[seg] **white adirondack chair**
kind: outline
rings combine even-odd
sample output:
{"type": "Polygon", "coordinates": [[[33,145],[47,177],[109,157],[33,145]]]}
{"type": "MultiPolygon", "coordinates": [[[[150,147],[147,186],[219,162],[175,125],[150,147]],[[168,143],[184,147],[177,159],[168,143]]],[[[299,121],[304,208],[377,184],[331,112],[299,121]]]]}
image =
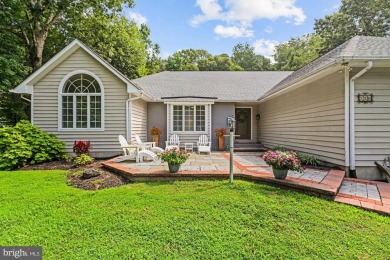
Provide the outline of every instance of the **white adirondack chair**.
{"type": "Polygon", "coordinates": [[[165,150],[177,149],[178,151],[180,148],[180,143],[179,136],[177,134],[173,134],[173,136],[172,134],[167,142],[166,140],[166,146],[165,150]]]}
{"type": "Polygon", "coordinates": [[[211,143],[208,138],[207,135],[201,135],[199,138],[198,142],[197,140],[198,154],[200,154],[202,152],[206,152],[210,154],[211,152],[211,143]]]}
{"type": "Polygon", "coordinates": [[[142,162],[144,157],[148,157],[152,159],[153,161],[159,158],[158,157],[154,152],[145,149],[145,146],[141,146],[137,144],[131,144],[129,145],[125,137],[121,135],[119,135],[118,139],[120,143],[122,150],[123,148],[124,156],[121,158],[116,160],[116,162],[119,162],[127,160],[136,160],[137,163],[142,162]]]}
{"type": "Polygon", "coordinates": [[[142,142],[141,138],[137,135],[134,135],[136,142],[139,145],[145,147],[145,149],[151,150],[152,152],[156,153],[160,153],[164,152],[164,149],[155,146],[155,142],[142,142]]]}

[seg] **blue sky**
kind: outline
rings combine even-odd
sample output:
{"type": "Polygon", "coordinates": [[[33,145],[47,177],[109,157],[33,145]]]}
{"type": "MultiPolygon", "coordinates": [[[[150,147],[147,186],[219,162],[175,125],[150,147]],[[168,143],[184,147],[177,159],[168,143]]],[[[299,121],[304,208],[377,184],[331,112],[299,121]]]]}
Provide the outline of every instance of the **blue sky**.
{"type": "Polygon", "coordinates": [[[196,49],[204,49],[215,55],[223,53],[231,54],[234,45],[240,42],[247,42],[255,47],[256,53],[271,57],[275,44],[289,40],[290,38],[313,32],[314,19],[336,12],[342,0],[207,0],[135,0],[135,8],[125,10],[127,16],[138,23],[146,23],[151,30],[151,40],[161,46],[161,57],[165,58],[178,50],[191,48],[196,49]]]}

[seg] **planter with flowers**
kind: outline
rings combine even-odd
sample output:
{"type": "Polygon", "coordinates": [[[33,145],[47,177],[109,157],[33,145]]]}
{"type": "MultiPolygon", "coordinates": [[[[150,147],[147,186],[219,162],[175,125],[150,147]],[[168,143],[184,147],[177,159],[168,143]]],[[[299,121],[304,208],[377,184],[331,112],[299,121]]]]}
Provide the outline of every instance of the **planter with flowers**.
{"type": "Polygon", "coordinates": [[[276,179],[285,179],[289,170],[295,170],[293,171],[303,172],[304,169],[302,168],[300,159],[298,158],[296,153],[293,151],[267,151],[263,156],[264,161],[269,165],[272,166],[273,172],[274,175],[276,179]]]}
{"type": "Polygon", "coordinates": [[[157,147],[159,147],[159,136],[162,135],[162,131],[158,128],[154,126],[150,131],[150,135],[151,134],[153,138],[153,142],[155,142],[157,147]]]}
{"type": "Polygon", "coordinates": [[[172,173],[176,173],[179,171],[181,164],[185,163],[187,159],[188,159],[190,155],[184,151],[179,150],[175,149],[171,149],[171,150],[166,151],[160,155],[161,159],[162,162],[166,162],[168,163],[169,171],[172,173]]]}
{"type": "Polygon", "coordinates": [[[227,130],[225,128],[221,128],[219,129],[215,129],[215,134],[218,138],[218,149],[219,151],[223,151],[225,150],[224,147],[224,135],[228,134],[227,133],[227,130]]]}

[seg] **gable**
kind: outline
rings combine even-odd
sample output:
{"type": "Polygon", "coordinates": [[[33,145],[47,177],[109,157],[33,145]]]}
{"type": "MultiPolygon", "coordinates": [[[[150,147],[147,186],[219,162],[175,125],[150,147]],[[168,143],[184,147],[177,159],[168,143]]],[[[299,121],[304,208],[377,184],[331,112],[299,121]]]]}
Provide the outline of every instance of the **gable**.
{"type": "MultiPolygon", "coordinates": [[[[140,90],[130,82],[130,80],[98,55],[88,48],[83,44],[77,40],[75,40],[66,47],[31,75],[15,88],[11,92],[23,94],[33,94],[33,86],[55,68],[61,65],[64,61],[70,57],[79,50],[83,51],[85,53],[81,59],[89,60],[89,63],[92,64],[98,63],[120,80],[126,84],[128,94],[129,93],[133,93],[140,92],[140,90]]],[[[83,62],[79,60],[73,65],[77,66],[83,62]]],[[[88,63],[87,66],[82,68],[88,70],[88,63]]]]}

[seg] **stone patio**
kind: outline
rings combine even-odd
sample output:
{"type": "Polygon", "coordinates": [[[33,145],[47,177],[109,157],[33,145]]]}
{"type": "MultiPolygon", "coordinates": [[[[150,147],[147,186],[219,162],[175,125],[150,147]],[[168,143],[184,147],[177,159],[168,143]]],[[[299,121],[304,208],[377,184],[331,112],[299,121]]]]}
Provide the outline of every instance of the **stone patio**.
{"type": "MultiPolygon", "coordinates": [[[[234,154],[234,178],[248,180],[261,183],[265,183],[300,192],[360,207],[378,212],[383,214],[390,215],[390,183],[370,182],[345,178],[345,172],[340,170],[323,170],[307,168],[303,173],[293,171],[289,171],[286,180],[279,180],[275,179],[272,173],[272,168],[268,166],[260,156],[260,153],[254,153],[244,152],[234,154]]],[[[179,173],[169,173],[167,163],[161,163],[160,161],[137,163],[129,161],[125,162],[118,162],[120,158],[115,158],[102,164],[107,168],[118,173],[132,181],[167,181],[184,180],[207,179],[229,179],[229,154],[225,152],[214,152],[209,155],[200,155],[193,153],[188,161],[181,166],[179,173]]]]}

